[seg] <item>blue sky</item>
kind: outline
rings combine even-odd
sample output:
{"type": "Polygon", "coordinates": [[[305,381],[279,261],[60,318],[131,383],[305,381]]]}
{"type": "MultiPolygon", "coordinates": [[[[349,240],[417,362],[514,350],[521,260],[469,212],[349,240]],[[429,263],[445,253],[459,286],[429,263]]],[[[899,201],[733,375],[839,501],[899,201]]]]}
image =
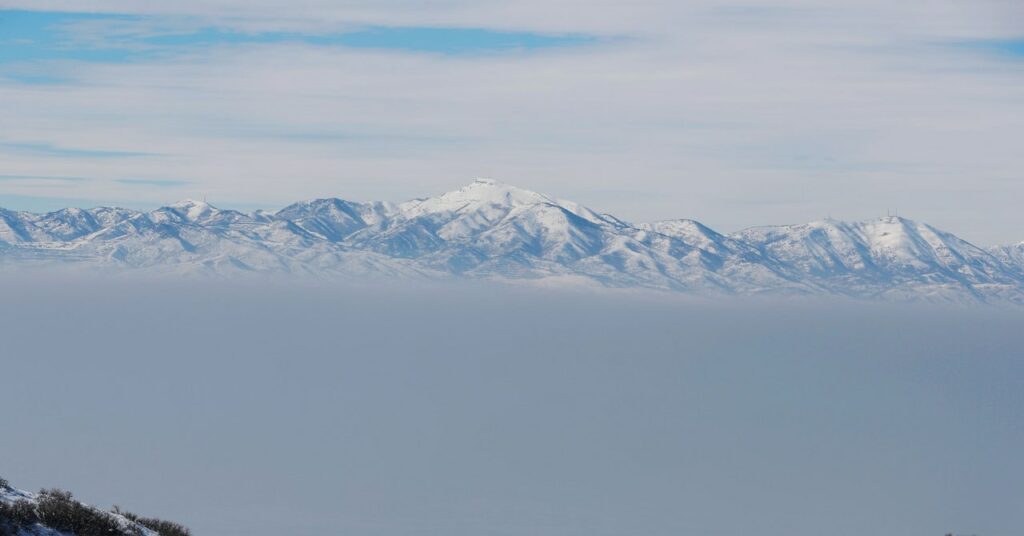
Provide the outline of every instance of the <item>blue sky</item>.
{"type": "Polygon", "coordinates": [[[1008,59],[1019,60],[1024,58],[1024,39],[980,39],[958,42],[953,44],[954,47],[983,54],[1003,56],[1008,59]]]}
{"type": "Polygon", "coordinates": [[[562,1],[337,2],[310,0],[300,10],[277,0],[159,3],[116,0],[99,5],[74,0],[12,1],[0,15],[0,175],[22,178],[0,181],[0,203],[13,208],[55,208],[71,199],[86,204],[128,203],[153,207],[187,197],[206,197],[225,206],[271,208],[309,197],[403,200],[453,189],[477,176],[488,176],[639,220],[692,217],[724,229],[811,220],[827,214],[849,219],[871,218],[890,206],[983,243],[1019,242],[1024,219],[1011,201],[1024,195],[1019,176],[1024,160],[1015,141],[1024,125],[1024,31],[1012,24],[1013,3],[986,0],[968,5],[901,5],[871,0],[853,6],[810,0],[799,3],[653,0],[633,6],[562,1]],[[80,181],[53,181],[45,177],[80,177],[80,181]]]}
{"type": "Polygon", "coordinates": [[[0,10],[0,37],[4,46],[0,50],[0,64],[54,60],[121,63],[144,60],[160,54],[176,54],[187,48],[201,48],[229,44],[305,43],[310,45],[399,50],[445,54],[478,54],[536,50],[543,48],[582,45],[595,42],[598,37],[578,34],[548,34],[524,31],[502,31],[479,28],[406,27],[360,26],[337,32],[315,33],[273,31],[245,31],[210,25],[202,21],[155,16],[7,10],[0,10]],[[108,35],[99,32],[83,35],[79,30],[83,24],[92,24],[97,30],[106,29],[115,30],[108,35]]]}

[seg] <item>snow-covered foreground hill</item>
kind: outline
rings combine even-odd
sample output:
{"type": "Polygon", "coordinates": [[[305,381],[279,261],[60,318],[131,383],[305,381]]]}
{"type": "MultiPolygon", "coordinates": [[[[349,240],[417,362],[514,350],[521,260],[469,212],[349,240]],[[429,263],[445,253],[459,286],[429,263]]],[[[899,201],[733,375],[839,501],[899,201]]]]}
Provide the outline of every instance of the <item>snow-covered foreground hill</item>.
{"type": "Polygon", "coordinates": [[[800,225],[759,227],[725,236],[691,219],[634,224],[577,204],[480,178],[468,186],[439,196],[399,204],[322,199],[293,204],[275,213],[261,211],[251,214],[219,209],[203,202],[186,201],[147,213],[118,208],[66,209],[42,215],[0,209],[0,259],[7,268],[71,266],[93,271],[116,269],[225,276],[247,273],[301,274],[325,278],[477,279],[751,295],[839,295],[860,298],[1024,303],[1024,245],[983,249],[929,225],[893,216],[862,222],[819,221],[800,225]]]}
{"type": "Polygon", "coordinates": [[[96,535],[121,536],[189,536],[190,530],[178,524],[149,518],[141,518],[133,514],[117,510],[108,512],[82,503],[74,499],[71,493],[59,490],[44,490],[38,493],[27,492],[11,487],[5,479],[0,479],[0,536],[92,536],[96,535]]]}

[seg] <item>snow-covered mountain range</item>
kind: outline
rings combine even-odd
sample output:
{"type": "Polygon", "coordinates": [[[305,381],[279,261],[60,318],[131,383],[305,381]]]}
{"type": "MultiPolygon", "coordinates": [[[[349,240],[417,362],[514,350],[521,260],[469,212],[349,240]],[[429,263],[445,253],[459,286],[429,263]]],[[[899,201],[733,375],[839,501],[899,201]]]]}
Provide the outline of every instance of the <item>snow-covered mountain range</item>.
{"type": "Polygon", "coordinates": [[[861,298],[1024,303],[1024,244],[984,249],[929,225],[897,217],[885,217],[863,222],[819,221],[804,224],[753,228],[725,235],[689,219],[634,224],[580,205],[486,179],[478,179],[466,187],[434,197],[397,204],[320,199],[293,204],[275,212],[246,213],[219,209],[203,202],[186,201],[145,213],[120,208],[66,209],[42,215],[0,209],[0,262],[10,268],[70,265],[93,270],[122,269],[227,276],[244,273],[286,273],[328,278],[346,277],[450,279],[459,278],[647,288],[722,294],[840,295],[861,298]]]}

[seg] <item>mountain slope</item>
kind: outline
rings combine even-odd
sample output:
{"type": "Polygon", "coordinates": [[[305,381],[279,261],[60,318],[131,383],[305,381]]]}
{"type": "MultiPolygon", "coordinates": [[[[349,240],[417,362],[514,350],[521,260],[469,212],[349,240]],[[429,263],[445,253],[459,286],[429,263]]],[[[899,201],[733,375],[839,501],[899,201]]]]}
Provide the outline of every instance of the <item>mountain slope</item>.
{"type": "Polygon", "coordinates": [[[678,219],[642,224],[638,226],[645,234],[644,238],[654,246],[660,241],[656,236],[666,237],[692,248],[703,265],[729,279],[735,285],[742,285],[742,290],[750,293],[769,292],[782,292],[802,294],[814,293],[818,290],[800,279],[798,271],[744,242],[721,234],[694,220],[678,219]]]}
{"type": "Polygon", "coordinates": [[[0,262],[9,268],[74,265],[89,270],[123,269],[224,276],[252,273],[298,274],[326,278],[371,277],[429,279],[465,278],[586,283],[609,287],[664,289],[719,294],[839,295],[866,298],[1024,302],[1024,245],[985,250],[931,226],[900,218],[883,218],[861,222],[820,221],[797,225],[759,227],[725,235],[695,221],[683,219],[633,224],[574,203],[490,180],[479,179],[464,187],[438,196],[398,204],[321,199],[292,204],[275,213],[222,210],[203,202],[186,201],[148,212],[111,208],[67,209],[43,215],[0,210],[0,262]]]}
{"type": "Polygon", "coordinates": [[[1007,270],[1018,275],[1020,278],[1024,279],[1024,242],[1012,245],[992,247],[988,250],[992,255],[1002,263],[1007,270]]]}
{"type": "Polygon", "coordinates": [[[797,225],[752,228],[730,236],[756,248],[765,255],[799,272],[802,277],[834,293],[855,296],[887,296],[938,298],[968,295],[980,300],[1001,298],[1018,299],[1023,281],[990,253],[951,234],[928,225],[897,217],[885,217],[869,221],[852,223],[827,220],[797,225]]]}

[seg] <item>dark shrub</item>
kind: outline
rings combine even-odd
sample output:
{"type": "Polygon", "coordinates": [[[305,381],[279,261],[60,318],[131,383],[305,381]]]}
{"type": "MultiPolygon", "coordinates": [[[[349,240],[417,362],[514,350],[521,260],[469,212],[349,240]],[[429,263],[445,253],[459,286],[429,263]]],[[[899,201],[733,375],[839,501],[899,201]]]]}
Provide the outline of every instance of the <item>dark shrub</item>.
{"type": "Polygon", "coordinates": [[[35,507],[31,502],[23,500],[19,500],[12,503],[0,502],[0,536],[15,536],[19,534],[22,529],[34,525],[39,521],[35,511],[35,507]]]}
{"type": "Polygon", "coordinates": [[[190,530],[181,524],[154,518],[148,518],[140,517],[132,513],[122,512],[121,515],[143,526],[160,534],[160,536],[191,536],[190,530]]]}
{"type": "Polygon", "coordinates": [[[113,515],[90,508],[72,499],[71,493],[61,490],[53,489],[41,491],[36,510],[40,523],[52,529],[80,536],[135,536],[141,534],[139,530],[122,528],[119,522],[113,515]]]}
{"type": "Polygon", "coordinates": [[[84,505],[75,500],[70,492],[57,489],[41,490],[35,503],[25,500],[19,500],[12,503],[0,502],[0,536],[16,536],[38,524],[56,531],[76,536],[141,536],[143,530],[138,527],[145,527],[158,533],[162,536],[191,536],[190,530],[179,524],[152,518],[142,518],[130,513],[121,513],[119,508],[115,507],[115,513],[119,513],[137,524],[136,526],[122,526],[122,520],[109,513],[100,511],[84,505]]]}
{"type": "Polygon", "coordinates": [[[35,511],[35,506],[30,502],[26,500],[19,500],[12,503],[0,503],[0,518],[15,524],[19,526],[30,525],[38,522],[38,517],[35,511]]]}
{"type": "Polygon", "coordinates": [[[70,501],[74,498],[71,492],[55,488],[50,489],[41,489],[39,492],[40,498],[46,497],[50,497],[56,499],[64,501],[70,501]]]}

